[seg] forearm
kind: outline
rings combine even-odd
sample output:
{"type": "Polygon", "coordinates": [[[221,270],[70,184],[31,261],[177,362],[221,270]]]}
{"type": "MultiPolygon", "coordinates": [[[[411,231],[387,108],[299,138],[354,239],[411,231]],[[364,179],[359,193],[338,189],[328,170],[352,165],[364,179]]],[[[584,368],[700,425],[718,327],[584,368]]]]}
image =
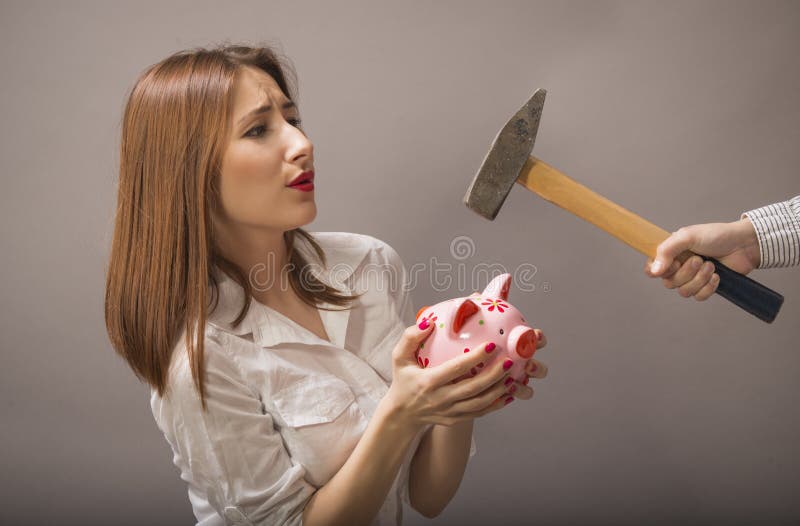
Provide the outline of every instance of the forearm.
{"type": "Polygon", "coordinates": [[[443,510],[455,494],[461,482],[469,456],[474,420],[468,420],[449,427],[436,425],[423,437],[411,464],[409,480],[409,496],[413,507],[427,517],[434,517],[443,510]]]}
{"type": "Polygon", "coordinates": [[[381,402],[378,406],[363,435],[348,459],[336,474],[310,498],[303,512],[303,525],[310,526],[319,524],[332,525],[352,525],[369,524],[378,513],[396,477],[407,450],[418,429],[401,423],[400,419],[394,418],[393,410],[388,404],[381,402]]]}

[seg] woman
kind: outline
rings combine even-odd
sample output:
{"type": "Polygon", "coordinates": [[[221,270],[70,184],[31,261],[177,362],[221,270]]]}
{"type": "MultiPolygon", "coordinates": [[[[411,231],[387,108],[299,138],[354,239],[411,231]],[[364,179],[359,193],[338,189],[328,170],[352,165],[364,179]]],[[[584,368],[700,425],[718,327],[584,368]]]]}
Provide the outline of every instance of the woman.
{"type": "MultiPolygon", "coordinates": [[[[438,515],[457,491],[470,451],[473,419],[502,408],[512,397],[531,398],[530,387],[509,381],[499,362],[476,376],[454,383],[455,379],[487,359],[494,343],[431,370],[418,367],[413,353],[434,327],[423,322],[416,327],[403,262],[390,245],[370,236],[346,233],[306,233],[301,227],[315,219],[313,146],[302,130],[286,66],[269,48],[225,47],[182,51],[147,69],[138,79],[126,105],[122,128],[118,207],[107,281],[106,322],[113,346],[152,389],[151,404],[155,419],[172,448],[199,524],[400,524],[403,500],[427,517],[438,515]]],[[[547,367],[531,359],[529,376],[544,377],[547,367]]]]}

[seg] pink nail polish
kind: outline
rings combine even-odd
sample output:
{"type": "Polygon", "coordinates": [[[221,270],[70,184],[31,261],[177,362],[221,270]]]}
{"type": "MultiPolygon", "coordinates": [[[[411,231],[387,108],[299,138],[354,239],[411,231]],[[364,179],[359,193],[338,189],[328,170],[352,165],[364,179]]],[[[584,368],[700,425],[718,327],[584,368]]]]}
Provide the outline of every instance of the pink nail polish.
{"type": "Polygon", "coordinates": [[[530,380],[530,377],[526,377],[523,381],[524,386],[525,385],[529,385],[528,384],[530,380]]]}
{"type": "Polygon", "coordinates": [[[513,394],[517,389],[517,387],[516,385],[512,385],[509,389],[508,392],[509,394],[513,394]]]}
{"type": "Polygon", "coordinates": [[[537,370],[537,366],[536,364],[532,364],[530,368],[530,372],[532,373],[536,371],[537,370]]]}
{"type": "Polygon", "coordinates": [[[504,385],[508,386],[509,385],[512,383],[513,383],[514,379],[510,377],[509,377],[504,381],[504,385]]]}
{"type": "Polygon", "coordinates": [[[484,364],[483,363],[479,363],[477,366],[479,369],[484,367],[484,364]]]}
{"type": "Polygon", "coordinates": [[[423,320],[418,326],[420,330],[424,330],[428,328],[429,324],[429,323],[427,319],[423,319],[423,320]]]}
{"type": "Polygon", "coordinates": [[[514,400],[514,397],[512,396],[510,396],[505,399],[505,405],[506,405],[510,403],[514,400]]]}
{"type": "Polygon", "coordinates": [[[503,364],[503,369],[506,370],[507,370],[512,367],[513,363],[513,361],[509,359],[507,359],[503,364]]]}
{"type": "Polygon", "coordinates": [[[485,350],[487,353],[491,353],[496,347],[496,345],[492,342],[490,342],[490,343],[486,345],[485,350]]]}

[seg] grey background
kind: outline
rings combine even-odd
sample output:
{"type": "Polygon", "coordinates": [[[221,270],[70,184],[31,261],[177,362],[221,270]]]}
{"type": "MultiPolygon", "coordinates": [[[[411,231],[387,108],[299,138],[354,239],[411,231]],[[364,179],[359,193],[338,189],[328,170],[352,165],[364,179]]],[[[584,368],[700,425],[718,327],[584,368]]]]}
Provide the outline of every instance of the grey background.
{"type": "MultiPolygon", "coordinates": [[[[549,346],[537,356],[551,367],[550,378],[537,384],[536,397],[478,421],[477,450],[457,496],[434,524],[746,524],[796,524],[800,514],[799,338],[800,278],[797,269],[757,271],[754,277],[786,295],[786,304],[773,326],[762,323],[718,297],[703,303],[682,299],[642,273],[644,258],[621,243],[517,186],[494,223],[476,216],[461,204],[461,197],[499,127],[538,86],[549,90],[535,153],[583,183],[667,229],[690,223],[735,220],[742,211],[797,195],[800,158],[800,2],[212,2],[2,2],[0,18],[2,221],[2,365],[0,369],[0,522],[7,524],[192,524],[193,515],[168,445],[152,420],[146,387],[138,383],[107,342],[102,315],[104,276],[116,196],[119,127],[124,99],[140,70],[179,49],[224,41],[275,42],[292,58],[299,75],[301,112],[316,149],[318,215],[310,230],[366,232],[393,244],[409,267],[433,257],[457,265],[449,246],[457,236],[470,236],[476,252],[462,263],[496,262],[512,269],[524,262],[536,265],[535,292],[512,289],[511,300],[549,337],[549,346]]],[[[412,293],[417,307],[461,294],[422,280],[412,293]]],[[[410,510],[407,524],[428,523],[410,510]]]]}

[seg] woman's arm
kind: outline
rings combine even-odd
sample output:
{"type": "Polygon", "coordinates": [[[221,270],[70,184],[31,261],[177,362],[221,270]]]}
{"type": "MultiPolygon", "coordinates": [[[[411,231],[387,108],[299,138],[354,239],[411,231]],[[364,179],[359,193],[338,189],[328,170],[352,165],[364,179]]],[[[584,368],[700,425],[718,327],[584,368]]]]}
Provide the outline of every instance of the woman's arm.
{"type": "Polygon", "coordinates": [[[448,426],[434,425],[423,437],[411,463],[409,482],[409,497],[413,508],[426,517],[432,518],[440,514],[456,493],[462,479],[469,456],[474,420],[468,420],[448,426]]]}
{"type": "Polygon", "coordinates": [[[384,399],[379,404],[362,437],[346,462],[330,480],[311,497],[303,511],[303,525],[310,526],[318,524],[333,525],[349,525],[370,524],[383,504],[398,472],[408,448],[419,428],[415,427],[396,417],[395,408],[384,399]]]}

